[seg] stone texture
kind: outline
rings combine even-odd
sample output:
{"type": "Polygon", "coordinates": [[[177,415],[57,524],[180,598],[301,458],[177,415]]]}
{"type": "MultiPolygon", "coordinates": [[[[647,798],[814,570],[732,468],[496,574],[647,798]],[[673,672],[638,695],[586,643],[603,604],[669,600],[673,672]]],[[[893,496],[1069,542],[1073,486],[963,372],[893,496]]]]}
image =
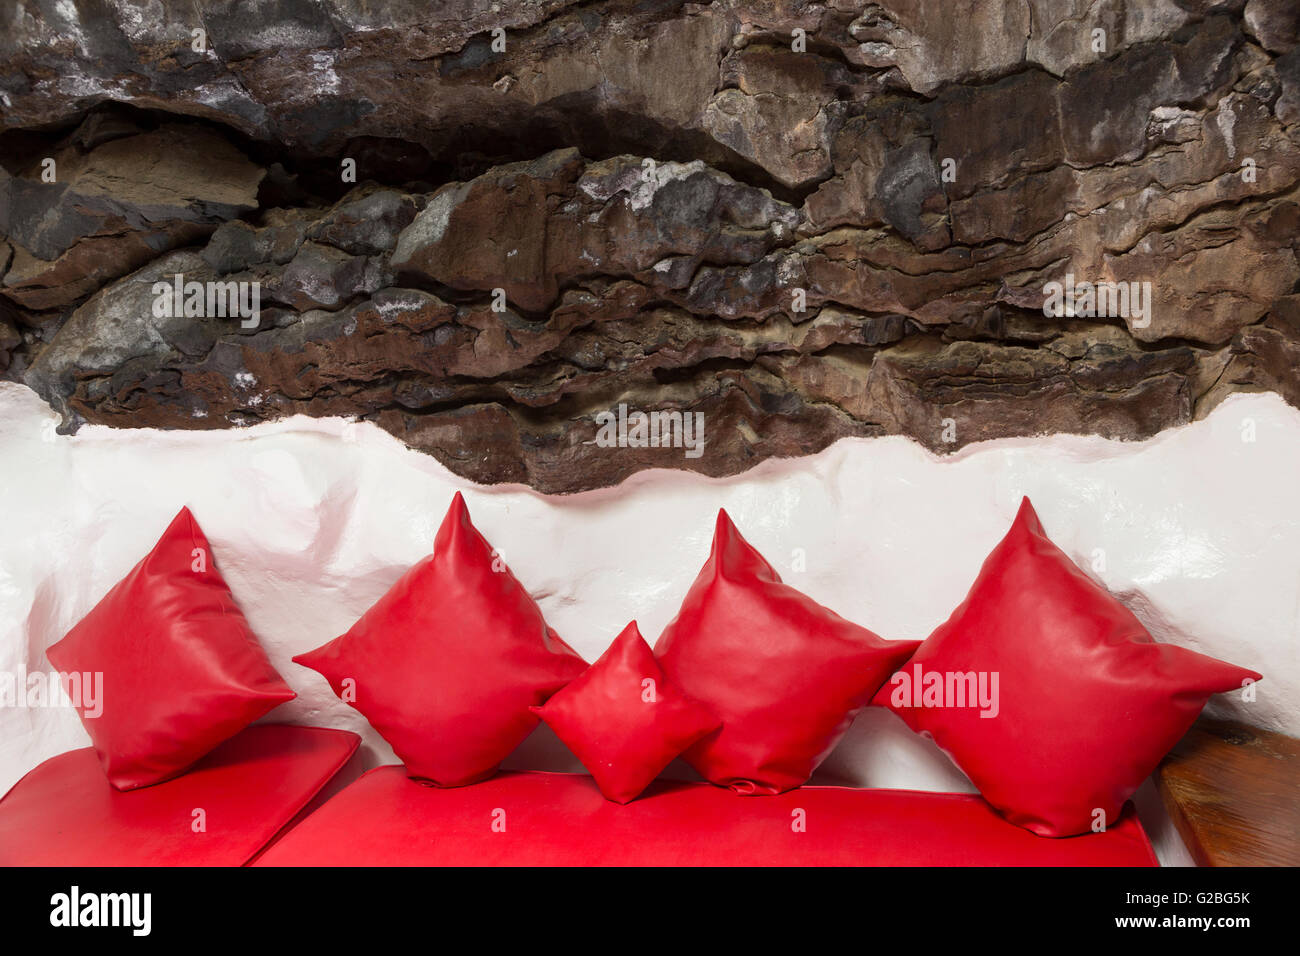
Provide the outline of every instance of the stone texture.
{"type": "Polygon", "coordinates": [[[1278,0],[1090,0],[825,2],[524,2],[364,5],[349,0],[155,3],[146,18],[124,6],[72,1],[13,11],[0,40],[3,168],[0,191],[0,368],[38,390],[75,429],[81,422],[185,428],[234,427],[294,414],[363,416],[474,480],[523,482],[550,493],[610,485],[647,466],[732,474],[768,457],[813,453],[843,435],[907,434],[941,453],[987,438],[1065,431],[1138,439],[1204,415],[1231,391],[1270,389],[1300,404],[1300,66],[1294,4],[1278,0]],[[602,447],[597,416],[622,404],[633,410],[704,414],[706,451],[695,459],[674,448],[602,447]],[[154,281],[258,282],[262,313],[255,329],[232,319],[154,315],[154,281]],[[1150,283],[1150,312],[1044,314],[1050,282],[1150,283]],[[39,181],[44,156],[57,158],[58,183],[39,181]],[[356,183],[339,181],[344,158],[356,160],[356,183]],[[193,28],[206,29],[207,50],[191,49],[193,28]],[[506,29],[506,50],[493,49],[493,27],[506,29]]]}
{"type": "Polygon", "coordinates": [[[107,136],[103,123],[92,120],[48,151],[17,158],[14,174],[0,167],[0,229],[13,245],[13,258],[0,286],[1,293],[19,306],[37,312],[68,306],[167,250],[201,241],[220,223],[257,207],[262,171],[221,135],[202,127],[171,123],[154,130],[120,129],[107,136]]]}

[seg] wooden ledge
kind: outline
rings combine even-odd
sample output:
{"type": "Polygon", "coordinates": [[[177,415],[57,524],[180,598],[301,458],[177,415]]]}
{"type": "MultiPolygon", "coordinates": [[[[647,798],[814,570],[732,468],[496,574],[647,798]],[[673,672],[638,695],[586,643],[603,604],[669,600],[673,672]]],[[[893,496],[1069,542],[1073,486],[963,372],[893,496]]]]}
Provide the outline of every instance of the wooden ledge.
{"type": "Polygon", "coordinates": [[[1203,866],[1300,866],[1300,740],[1235,722],[1201,719],[1169,754],[1156,771],[1156,782],[1169,815],[1196,862],[1203,866]]]}

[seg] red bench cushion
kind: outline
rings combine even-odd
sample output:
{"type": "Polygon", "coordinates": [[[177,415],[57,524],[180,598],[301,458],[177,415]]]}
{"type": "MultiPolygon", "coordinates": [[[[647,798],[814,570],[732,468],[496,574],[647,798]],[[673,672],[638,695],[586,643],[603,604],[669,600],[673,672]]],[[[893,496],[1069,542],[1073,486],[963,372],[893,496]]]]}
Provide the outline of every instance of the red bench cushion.
{"type": "Polygon", "coordinates": [[[237,866],[246,863],[283,828],[350,759],[360,739],[349,731],[281,725],[255,725],[242,730],[180,776],[160,784],[124,792],[112,788],[92,747],[49,758],[21,779],[0,802],[0,865],[57,866],[214,865],[237,866]],[[194,832],[195,809],[204,810],[206,832],[194,832]]]}
{"type": "Polygon", "coordinates": [[[710,784],[655,781],[639,799],[623,806],[605,800],[586,774],[504,772],[483,783],[460,789],[438,789],[410,780],[399,765],[371,770],[295,827],[256,861],[256,865],[1065,865],[1156,866],[1151,846],[1131,809],[1108,832],[1063,839],[1041,838],[1000,818],[978,795],[808,786],[776,796],[742,796],[710,784]],[[802,818],[803,833],[793,826],[802,818]]]}

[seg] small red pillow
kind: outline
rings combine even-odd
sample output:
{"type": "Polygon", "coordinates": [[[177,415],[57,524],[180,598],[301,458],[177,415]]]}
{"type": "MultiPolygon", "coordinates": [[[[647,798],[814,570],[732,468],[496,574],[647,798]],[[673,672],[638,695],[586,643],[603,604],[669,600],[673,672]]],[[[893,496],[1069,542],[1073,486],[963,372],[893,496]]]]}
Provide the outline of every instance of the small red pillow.
{"type": "Polygon", "coordinates": [[[408,775],[444,786],[462,786],[486,779],[538,724],[529,707],[541,703],[585,670],[585,662],[546,625],[540,609],[473,525],[461,494],[457,493],[435,539],[434,553],[411,568],[344,635],[293,660],[323,674],[336,694],[363,714],[405,764],[408,775]]]}
{"type": "Polygon", "coordinates": [[[209,543],[188,508],[182,509],[150,552],[67,635],[47,650],[48,659],[60,673],[73,704],[90,704],[80,693],[90,675],[102,675],[102,710],[97,716],[77,707],[110,782],[119,790],[129,790],[161,782],[177,775],[276,706],[296,697],[271,665],[218,570],[209,543]]]}
{"type": "Polygon", "coordinates": [[[664,768],[685,749],[720,726],[720,722],[707,708],[686,696],[668,680],[634,622],[629,623],[602,656],[579,677],[535,711],[590,772],[605,798],[623,804],[635,799],[664,768]]]}
{"type": "Polygon", "coordinates": [[[1004,818],[1042,836],[1062,837],[1091,831],[1095,821],[1114,824],[1124,803],[1189,728],[1210,695],[1235,689],[1261,675],[1176,646],[1156,643],[1132,613],[1084,573],[1047,538],[1027,497],[1008,533],[987,558],[965,600],[922,645],[907,666],[880,690],[873,703],[895,710],[913,730],[932,736],[1004,818]]]}
{"type": "Polygon", "coordinates": [[[886,678],[908,658],[919,642],[887,641],[827,609],[781,581],[775,570],[741,536],[724,511],[719,511],[711,555],[691,587],[678,614],[659,638],[654,651],[669,679],[721,718],[722,729],[686,750],[685,759],[711,782],[745,793],[780,793],[803,784],[827,755],[886,678]]]}

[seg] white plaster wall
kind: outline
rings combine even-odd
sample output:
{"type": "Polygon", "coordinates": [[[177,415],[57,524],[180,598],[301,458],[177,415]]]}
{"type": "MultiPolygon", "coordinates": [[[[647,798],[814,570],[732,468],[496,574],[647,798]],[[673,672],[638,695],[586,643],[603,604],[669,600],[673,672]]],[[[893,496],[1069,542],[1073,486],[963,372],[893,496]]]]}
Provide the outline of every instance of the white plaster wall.
{"type": "MultiPolygon", "coordinates": [[[[590,660],[634,617],[651,643],[671,617],[706,555],[717,507],[725,506],[748,539],[795,585],[833,609],[891,639],[923,638],[959,604],[985,556],[1006,530],[1022,494],[1030,495],[1050,536],[1086,569],[1103,549],[1102,581],[1140,616],[1156,636],[1263,672],[1256,704],[1212,704],[1258,725],[1300,735],[1300,414],[1273,394],[1235,395],[1205,420],[1136,444],[1073,436],[992,441],[940,459],[906,438],[843,440],[815,457],[768,463],[722,481],[668,470],[641,473],[617,488],[550,498],[516,486],[476,487],[370,425],[300,418],[239,431],[167,432],[86,427],[75,438],[54,435],[54,414],[26,387],[0,382],[0,670],[49,669],[43,653],[145,553],[181,505],[190,505],[212,542],[221,569],[277,667],[301,696],[269,718],[351,728],[363,734],[370,762],[391,761],[391,752],[354,711],[335,700],[323,679],[289,659],[343,632],[411,564],[426,553],[454,490],[464,491],[475,522],[540,602],[551,625],[590,660]],[[806,571],[790,571],[796,549],[803,549],[806,571]],[[1250,421],[1255,441],[1242,441],[1250,421]]],[[[863,785],[931,789],[971,789],[943,755],[884,711],[867,711],[818,775],[863,785]]],[[[0,793],[42,759],[88,742],[71,710],[0,707],[0,793]]],[[[573,764],[543,728],[511,761],[512,765],[573,764]]]]}

